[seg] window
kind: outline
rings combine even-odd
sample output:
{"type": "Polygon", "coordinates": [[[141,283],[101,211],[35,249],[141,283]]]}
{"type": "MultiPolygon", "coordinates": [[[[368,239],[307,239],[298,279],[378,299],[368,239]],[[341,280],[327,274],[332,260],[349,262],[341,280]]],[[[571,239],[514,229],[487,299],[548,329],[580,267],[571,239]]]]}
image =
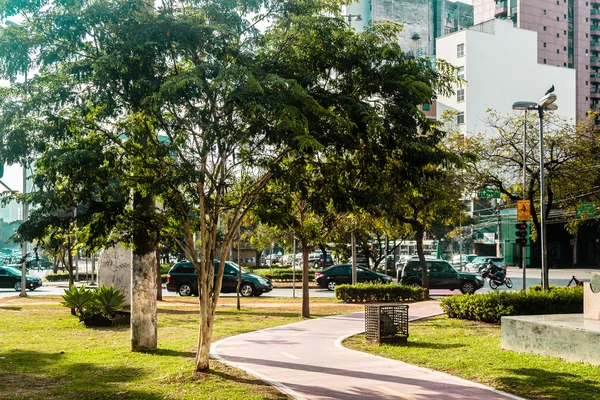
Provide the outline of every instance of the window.
{"type": "Polygon", "coordinates": [[[560,37],[558,32],[556,35],[557,39],[558,38],[560,37]]]}
{"type": "Polygon", "coordinates": [[[547,29],[545,25],[543,28],[543,31],[547,31],[545,30],[547,29]]]}
{"type": "Polygon", "coordinates": [[[546,15],[546,10],[543,10],[543,14],[546,15]]]}
{"type": "Polygon", "coordinates": [[[544,41],[543,45],[544,49],[546,47],[546,43],[544,41]]]}
{"type": "Polygon", "coordinates": [[[556,20],[559,21],[559,17],[556,17],[556,20]]]}
{"type": "Polygon", "coordinates": [[[465,44],[463,43],[457,45],[457,57],[463,57],[465,54],[465,44]]]}
{"type": "Polygon", "coordinates": [[[458,78],[464,78],[464,66],[462,66],[458,68],[457,75],[458,78]]]}
{"type": "Polygon", "coordinates": [[[558,54],[560,54],[559,49],[557,49],[556,52],[558,54]]]}
{"type": "Polygon", "coordinates": [[[465,93],[465,89],[458,89],[457,92],[457,101],[460,102],[464,101],[465,93]]]}
{"type": "Polygon", "coordinates": [[[543,64],[546,64],[547,61],[545,60],[547,59],[543,59],[543,64]]]}
{"type": "Polygon", "coordinates": [[[588,86],[588,81],[585,81],[585,85],[588,86]]]}
{"type": "Polygon", "coordinates": [[[568,50],[567,49],[565,45],[564,47],[564,51],[568,50]]]}
{"type": "Polygon", "coordinates": [[[457,124],[463,124],[465,123],[464,116],[464,112],[458,112],[457,115],[457,124]]]}

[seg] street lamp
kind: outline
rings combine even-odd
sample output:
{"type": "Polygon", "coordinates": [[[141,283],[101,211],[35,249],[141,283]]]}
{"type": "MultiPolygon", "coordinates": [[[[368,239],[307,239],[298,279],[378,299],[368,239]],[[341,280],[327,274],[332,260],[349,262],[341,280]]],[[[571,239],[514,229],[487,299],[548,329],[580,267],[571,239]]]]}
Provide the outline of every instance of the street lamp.
{"type": "Polygon", "coordinates": [[[361,14],[345,14],[347,15],[342,15],[347,21],[349,27],[351,27],[351,23],[352,21],[356,21],[358,22],[362,21],[362,17],[361,14]]]}
{"type": "MultiPolygon", "coordinates": [[[[546,233],[545,206],[544,162],[543,133],[543,119],[544,111],[549,110],[557,110],[558,106],[554,104],[557,98],[556,94],[549,92],[538,102],[520,101],[513,103],[512,110],[537,110],[539,118],[539,136],[540,180],[540,235],[541,257],[541,281],[543,290],[548,290],[549,286],[549,281],[547,264],[546,233]]],[[[523,171],[523,184],[523,199],[525,199],[525,138],[524,136],[523,171]]],[[[525,268],[523,268],[524,286],[526,275],[525,268]]],[[[523,247],[523,254],[525,251],[525,247],[523,247]]]]}

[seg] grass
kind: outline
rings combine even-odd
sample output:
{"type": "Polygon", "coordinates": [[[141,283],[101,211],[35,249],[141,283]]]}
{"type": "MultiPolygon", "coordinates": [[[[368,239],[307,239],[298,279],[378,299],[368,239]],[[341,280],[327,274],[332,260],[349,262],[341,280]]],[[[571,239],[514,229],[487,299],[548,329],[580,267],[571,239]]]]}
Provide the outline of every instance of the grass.
{"type": "MultiPolygon", "coordinates": [[[[159,303],[158,320],[158,334],[159,350],[147,353],[133,353],[129,351],[129,327],[86,328],[65,308],[59,305],[60,297],[9,298],[0,300],[0,399],[141,399],[145,400],[172,399],[287,399],[288,397],[261,381],[229,366],[211,360],[211,372],[197,373],[193,371],[199,320],[197,298],[169,298],[159,303]]],[[[300,321],[301,299],[242,299],[242,311],[236,311],[234,298],[221,300],[214,327],[214,340],[241,333],[293,322],[300,321]]],[[[311,314],[316,317],[362,310],[363,306],[343,305],[328,299],[315,299],[311,304],[311,314]]]]}
{"type": "Polygon", "coordinates": [[[363,335],[350,338],[343,343],[346,347],[444,372],[483,384],[530,399],[562,399],[595,400],[599,398],[600,388],[600,367],[582,363],[569,363],[557,358],[519,353],[501,349],[501,331],[498,325],[453,319],[444,316],[412,323],[409,328],[409,340],[407,345],[367,345],[363,335]]]}

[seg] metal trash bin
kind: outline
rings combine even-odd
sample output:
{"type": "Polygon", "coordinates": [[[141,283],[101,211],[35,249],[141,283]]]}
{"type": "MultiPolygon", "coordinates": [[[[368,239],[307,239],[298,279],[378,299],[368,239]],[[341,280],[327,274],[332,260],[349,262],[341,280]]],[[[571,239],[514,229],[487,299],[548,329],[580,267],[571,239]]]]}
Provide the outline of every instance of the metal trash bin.
{"type": "Polygon", "coordinates": [[[365,336],[367,341],[379,343],[386,342],[395,342],[406,343],[408,336],[408,310],[409,306],[405,304],[377,303],[379,304],[365,304],[365,336]]]}

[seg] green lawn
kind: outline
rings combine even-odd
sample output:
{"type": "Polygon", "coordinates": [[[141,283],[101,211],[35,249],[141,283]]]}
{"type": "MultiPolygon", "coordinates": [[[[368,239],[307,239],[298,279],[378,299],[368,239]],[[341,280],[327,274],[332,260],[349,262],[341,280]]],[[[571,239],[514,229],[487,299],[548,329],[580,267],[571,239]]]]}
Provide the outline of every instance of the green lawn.
{"type": "Polygon", "coordinates": [[[362,335],[353,337],[345,341],[344,345],[353,349],[370,353],[441,371],[531,399],[559,399],[596,400],[600,398],[600,367],[579,363],[569,363],[556,358],[518,353],[501,349],[501,327],[497,325],[439,317],[410,324],[408,345],[367,345],[362,335]]]}
{"type": "MultiPolygon", "coordinates": [[[[287,397],[263,382],[232,368],[212,360],[210,373],[195,373],[193,362],[198,331],[198,312],[197,299],[170,298],[159,304],[158,327],[159,350],[151,353],[130,353],[129,348],[129,331],[128,327],[87,328],[71,315],[69,310],[59,305],[59,298],[24,298],[0,299],[0,399],[187,399],[286,399],[287,397]]],[[[214,330],[215,340],[240,333],[293,322],[300,321],[300,299],[242,299],[242,311],[235,310],[235,299],[224,299],[218,312],[214,330]]],[[[310,304],[314,317],[361,310],[364,306],[340,305],[331,300],[318,300],[310,304]]]]}

